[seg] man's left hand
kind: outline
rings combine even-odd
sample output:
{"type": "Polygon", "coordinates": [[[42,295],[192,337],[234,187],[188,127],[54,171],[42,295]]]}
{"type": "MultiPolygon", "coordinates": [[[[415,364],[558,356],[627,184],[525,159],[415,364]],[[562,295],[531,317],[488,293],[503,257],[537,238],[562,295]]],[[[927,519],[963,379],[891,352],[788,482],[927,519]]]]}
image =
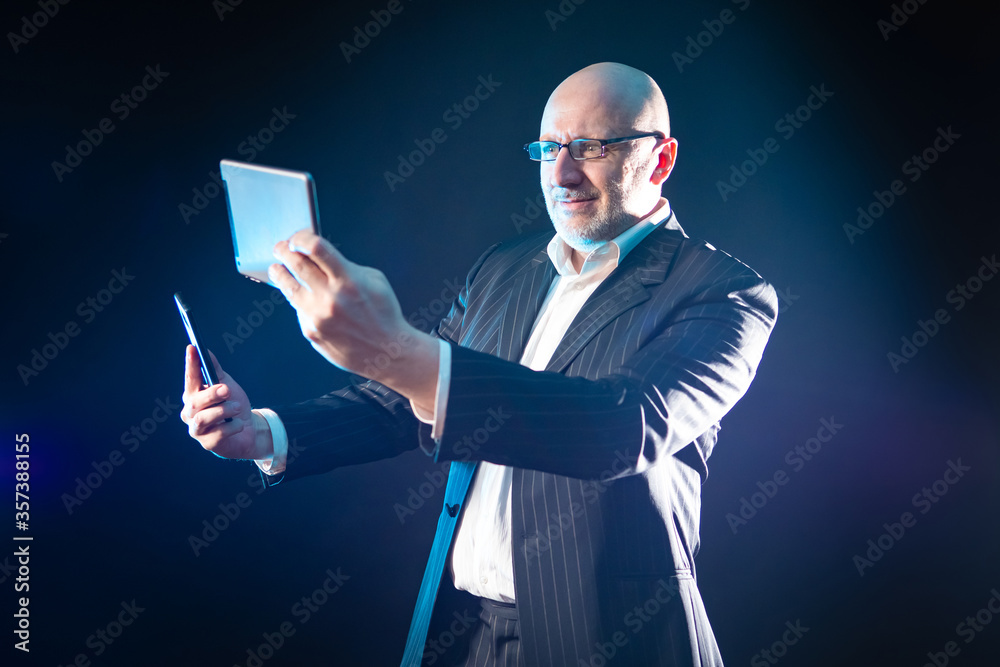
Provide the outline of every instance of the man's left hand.
{"type": "Polygon", "coordinates": [[[303,229],[275,246],[274,254],[282,263],[269,266],[269,276],[296,310],[303,334],[320,354],[336,366],[382,383],[412,399],[419,405],[426,405],[432,408],[437,376],[438,342],[406,322],[397,299],[384,274],[379,270],[349,262],[328,240],[303,229]]]}

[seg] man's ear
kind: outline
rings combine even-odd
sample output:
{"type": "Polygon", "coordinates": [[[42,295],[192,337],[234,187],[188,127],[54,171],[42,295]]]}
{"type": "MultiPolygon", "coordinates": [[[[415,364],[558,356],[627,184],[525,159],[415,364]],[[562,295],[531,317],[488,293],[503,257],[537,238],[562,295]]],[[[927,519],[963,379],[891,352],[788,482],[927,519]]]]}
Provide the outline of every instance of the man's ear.
{"type": "Polygon", "coordinates": [[[651,182],[655,185],[661,185],[669,176],[675,164],[677,148],[677,142],[676,138],[668,137],[660,148],[657,155],[658,162],[650,178],[651,182]]]}

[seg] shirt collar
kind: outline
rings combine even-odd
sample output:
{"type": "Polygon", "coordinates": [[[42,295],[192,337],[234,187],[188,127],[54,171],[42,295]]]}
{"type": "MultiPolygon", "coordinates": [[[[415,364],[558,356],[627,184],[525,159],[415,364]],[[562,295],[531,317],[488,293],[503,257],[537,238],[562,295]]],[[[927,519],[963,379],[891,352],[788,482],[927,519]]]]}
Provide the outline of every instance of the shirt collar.
{"type": "Polygon", "coordinates": [[[587,256],[579,273],[573,267],[571,259],[571,249],[557,233],[547,245],[547,253],[558,273],[562,276],[571,276],[582,275],[611,262],[613,267],[617,267],[628,253],[633,249],[661,223],[672,215],[668,200],[661,197],[660,204],[654,211],[624,231],[614,239],[596,248],[587,256]]]}

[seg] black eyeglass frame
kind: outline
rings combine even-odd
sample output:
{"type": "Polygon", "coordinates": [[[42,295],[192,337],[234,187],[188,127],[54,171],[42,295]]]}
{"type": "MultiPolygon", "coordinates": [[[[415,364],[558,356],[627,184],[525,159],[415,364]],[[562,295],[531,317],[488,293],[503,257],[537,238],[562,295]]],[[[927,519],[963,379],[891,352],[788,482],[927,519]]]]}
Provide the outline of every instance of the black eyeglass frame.
{"type": "Polygon", "coordinates": [[[568,149],[571,158],[578,161],[602,158],[606,155],[606,146],[619,143],[624,143],[630,141],[648,137],[656,137],[661,140],[666,138],[660,131],[604,140],[592,139],[579,139],[563,144],[552,141],[541,141],[531,142],[523,146],[524,150],[529,153],[529,159],[540,162],[545,161],[549,162],[554,161],[558,158],[558,153],[564,147],[568,149]],[[596,141],[601,145],[601,154],[589,157],[576,157],[570,147],[573,144],[580,145],[585,142],[593,142],[596,141]],[[540,145],[542,144],[553,144],[558,146],[559,150],[554,158],[547,160],[540,158],[532,158],[530,148],[533,145],[540,145]]]}

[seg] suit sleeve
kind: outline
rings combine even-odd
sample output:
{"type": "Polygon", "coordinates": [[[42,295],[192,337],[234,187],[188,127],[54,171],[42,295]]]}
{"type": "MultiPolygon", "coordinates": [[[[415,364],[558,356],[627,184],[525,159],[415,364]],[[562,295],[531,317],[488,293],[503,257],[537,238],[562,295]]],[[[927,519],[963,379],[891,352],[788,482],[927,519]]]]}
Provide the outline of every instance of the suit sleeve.
{"type": "MultiPolygon", "coordinates": [[[[438,460],[480,460],[584,479],[609,479],[642,472],[662,458],[676,454],[714,426],[745,393],[754,376],[777,313],[775,290],[747,267],[729,258],[744,270],[713,276],[676,302],[670,313],[638,325],[652,329],[635,351],[619,350],[605,356],[619,359],[595,380],[536,370],[458,346],[453,347],[451,383],[443,439],[436,444],[438,460]]],[[[660,289],[677,287],[665,283],[660,289]]]]}

